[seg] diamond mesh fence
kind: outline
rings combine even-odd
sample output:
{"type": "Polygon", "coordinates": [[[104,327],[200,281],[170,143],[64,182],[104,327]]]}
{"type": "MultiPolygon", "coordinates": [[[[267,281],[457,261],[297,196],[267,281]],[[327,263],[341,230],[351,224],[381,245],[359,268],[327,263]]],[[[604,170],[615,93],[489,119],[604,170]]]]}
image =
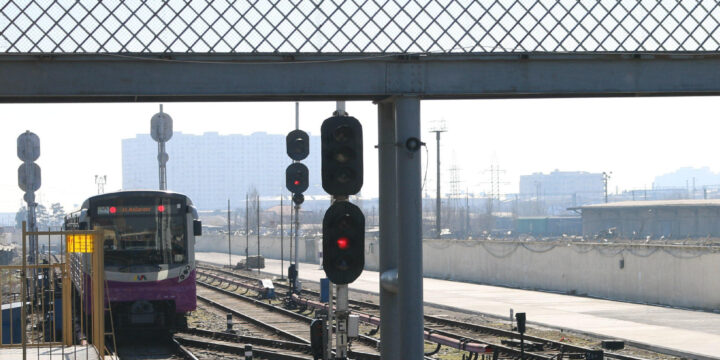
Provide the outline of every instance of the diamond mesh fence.
{"type": "Polygon", "coordinates": [[[484,1],[462,0],[103,0],[6,0],[0,3],[0,53],[373,53],[492,53],[515,52],[588,52],[687,51],[714,52],[720,49],[720,8],[717,0],[505,0],[484,1]]]}

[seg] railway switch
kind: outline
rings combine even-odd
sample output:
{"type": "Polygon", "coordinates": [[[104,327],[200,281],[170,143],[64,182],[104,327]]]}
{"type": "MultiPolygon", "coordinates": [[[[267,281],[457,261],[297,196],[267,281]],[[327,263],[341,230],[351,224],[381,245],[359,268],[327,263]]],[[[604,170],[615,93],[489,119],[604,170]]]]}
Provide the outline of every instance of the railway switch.
{"type": "Polygon", "coordinates": [[[360,209],[354,204],[343,201],[336,201],[326,212],[323,221],[323,268],[328,278],[335,284],[347,284],[353,282],[362,273],[364,266],[364,239],[365,219],[360,209]]]}
{"type": "Polygon", "coordinates": [[[335,196],[345,196],[357,194],[363,185],[363,160],[362,127],[360,123],[356,118],[348,116],[334,116],[325,120],[321,126],[322,178],[322,187],[328,193],[335,196]]]}

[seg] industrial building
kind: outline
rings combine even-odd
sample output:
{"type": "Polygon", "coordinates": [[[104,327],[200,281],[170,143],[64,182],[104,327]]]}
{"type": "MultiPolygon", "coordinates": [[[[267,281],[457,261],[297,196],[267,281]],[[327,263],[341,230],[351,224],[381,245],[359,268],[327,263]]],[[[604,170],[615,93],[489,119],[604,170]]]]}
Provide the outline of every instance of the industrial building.
{"type": "Polygon", "coordinates": [[[670,200],[648,201],[626,201],[611,203],[595,204],[572,208],[571,210],[581,211],[582,216],[582,227],[584,236],[604,235],[630,239],[664,238],[683,238],[716,237],[720,236],[720,198],[709,200],[670,200]]]}

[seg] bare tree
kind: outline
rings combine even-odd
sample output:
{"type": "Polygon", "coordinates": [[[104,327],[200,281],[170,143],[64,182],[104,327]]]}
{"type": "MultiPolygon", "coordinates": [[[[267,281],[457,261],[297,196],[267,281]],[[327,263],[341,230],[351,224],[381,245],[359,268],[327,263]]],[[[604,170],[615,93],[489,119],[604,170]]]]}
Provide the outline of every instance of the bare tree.
{"type": "Polygon", "coordinates": [[[251,185],[250,189],[248,191],[248,200],[249,202],[248,206],[248,210],[249,214],[247,214],[248,223],[249,223],[248,227],[252,233],[258,220],[257,216],[258,212],[258,207],[260,206],[259,201],[259,193],[255,186],[251,185]]]}

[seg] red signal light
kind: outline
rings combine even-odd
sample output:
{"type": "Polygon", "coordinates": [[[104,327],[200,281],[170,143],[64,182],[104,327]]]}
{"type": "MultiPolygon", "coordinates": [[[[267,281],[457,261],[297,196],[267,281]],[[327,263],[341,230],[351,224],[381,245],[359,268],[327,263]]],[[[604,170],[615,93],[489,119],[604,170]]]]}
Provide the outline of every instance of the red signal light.
{"type": "Polygon", "coordinates": [[[296,186],[300,184],[300,181],[299,180],[295,180],[294,182],[294,186],[295,184],[296,186]]]}
{"type": "Polygon", "coordinates": [[[159,212],[164,212],[165,209],[164,205],[160,205],[157,207],[158,211],[159,212]]]}
{"type": "Polygon", "coordinates": [[[109,208],[109,212],[112,214],[115,214],[117,210],[116,207],[112,206],[109,208]]]}
{"type": "Polygon", "coordinates": [[[337,245],[339,249],[344,250],[348,248],[349,246],[349,241],[347,237],[342,237],[337,240],[337,245]]]}

